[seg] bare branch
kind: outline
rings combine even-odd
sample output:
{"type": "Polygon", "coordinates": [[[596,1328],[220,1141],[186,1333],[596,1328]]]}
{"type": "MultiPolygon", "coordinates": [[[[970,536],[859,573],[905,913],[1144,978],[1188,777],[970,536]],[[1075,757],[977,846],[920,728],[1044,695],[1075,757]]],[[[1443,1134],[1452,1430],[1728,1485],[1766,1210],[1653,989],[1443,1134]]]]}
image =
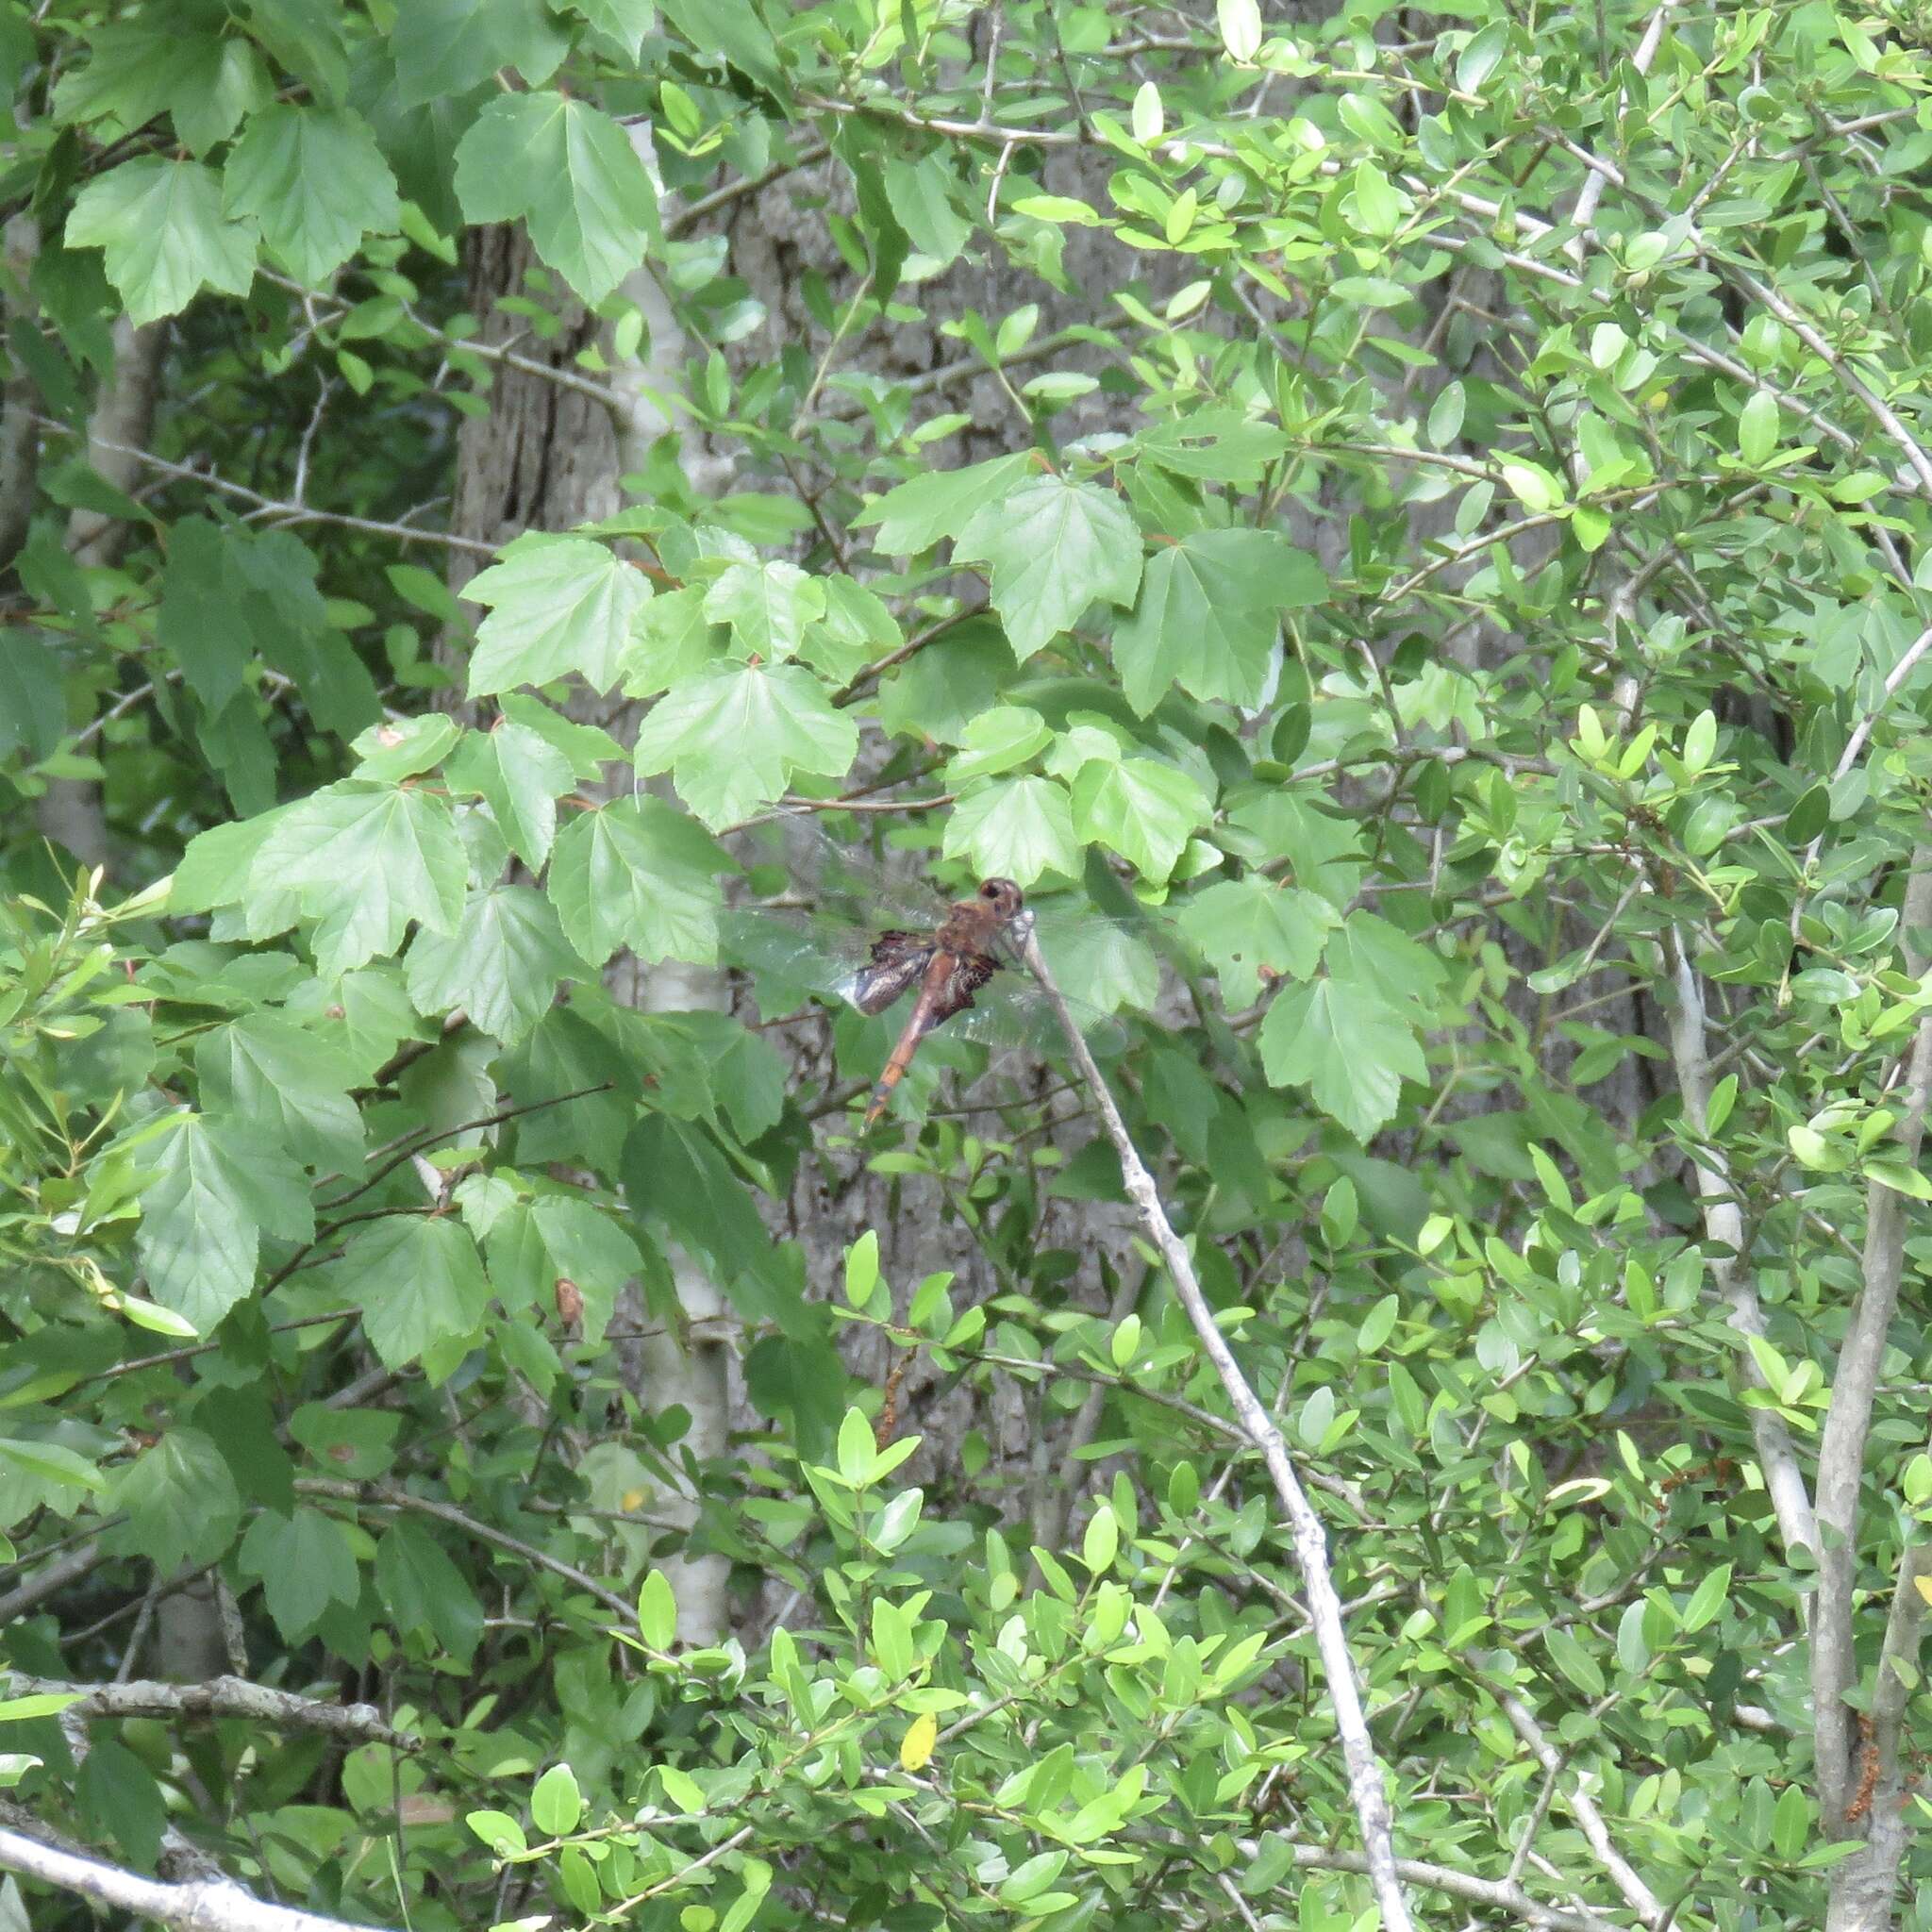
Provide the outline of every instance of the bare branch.
{"type": "Polygon", "coordinates": [[[102,1685],[76,1684],[16,1674],[8,1675],[8,1696],[71,1692],[81,1693],[60,1715],[87,1720],[152,1717],[246,1718],[273,1725],[321,1731],[358,1742],[374,1740],[408,1753],[421,1748],[422,1740],[391,1727],[375,1705],[323,1702],[231,1675],[182,1684],[138,1680],[102,1685]]]}
{"type": "MultiPolygon", "coordinates": [[[[1719,1252],[1707,1257],[1719,1292],[1730,1309],[1730,1324],[1743,1336],[1765,1337],[1767,1324],[1744,1259],[1745,1231],[1735,1186],[1722,1154],[1708,1143],[1708,1118],[1712,1084],[1707,1051],[1703,988],[1680,933],[1674,926],[1668,935],[1676,997],[1670,1018],[1670,1042],[1686,1120],[1698,1142],[1692,1160],[1707,1238],[1719,1252]]],[[[1787,1550],[1818,1550],[1818,1527],[1799,1460],[1787,1424],[1768,1407],[1751,1409],[1755,1446],[1787,1550]]],[[[1747,1348],[1740,1352],[1742,1372],[1757,1387],[1766,1386],[1755,1357],[1747,1348]]]]}
{"type": "MultiPolygon", "coordinates": [[[[192,482],[249,506],[281,525],[319,523],[406,542],[426,542],[494,558],[497,546],[451,533],[318,509],[274,498],[200,468],[173,462],[141,449],[102,441],[91,446],[128,458],[157,474],[192,482]]],[[[50,418],[35,417],[41,427],[53,433],[73,434],[67,425],[50,418]]]]}
{"type": "Polygon", "coordinates": [[[0,1597],[0,1627],[15,1620],[86,1574],[106,1557],[97,1538],[90,1538],[0,1597]]]}
{"type": "MultiPolygon", "coordinates": [[[[1587,163],[1586,178],[1578,193],[1572,219],[1577,232],[1566,245],[1566,252],[1580,264],[1584,258],[1586,237],[1591,228],[1610,171],[1598,165],[1586,151],[1567,143],[1573,153],[1587,163]]],[[[1639,75],[1647,75],[1661,41],[1666,18],[1676,0],[1663,0],[1652,16],[1632,58],[1632,65],[1639,75]]],[[[1617,108],[1617,121],[1620,125],[1628,101],[1628,90],[1620,90],[1617,108]]]]}
{"type": "Polygon", "coordinates": [[[107,1908],[185,1932],[363,1932],[345,1922],[263,1901],[228,1880],[198,1880],[178,1884],[164,1883],[49,1844],[21,1832],[0,1827],[0,1867],[75,1893],[107,1908]]]}
{"type": "MultiPolygon", "coordinates": [[[[1405,1882],[1507,1913],[1531,1926],[1553,1932],[1617,1932],[1617,1922],[1591,1911],[1549,1906],[1534,1898],[1516,1882],[1487,1879],[1427,1861],[1398,1859],[1395,1871],[1405,1882]]],[[[1297,1869],[1365,1874],[1367,1862],[1361,1855],[1318,1844],[1295,1842],[1291,1848],[1297,1869]]],[[[1260,1856],[1261,1844],[1244,1840],[1240,1848],[1250,1857],[1260,1856]]]]}
{"type": "MultiPolygon", "coordinates": [[[[1818,1456],[1817,1511],[1823,1540],[1812,1636],[1814,1752],[1824,1828],[1835,1839],[1857,1835],[1847,1813],[1852,1800],[1854,1714],[1847,1699],[1857,1680],[1853,1623],[1860,1491],[1865,1452],[1887,1335],[1895,1310],[1903,1270],[1907,1211],[1905,1197],[1875,1181],[1869,1186],[1860,1287],[1841,1344],[1818,1456]]],[[[1921,1017],[1912,1043],[1900,1119],[1881,1151],[1906,1167],[1915,1166],[1924,1132],[1928,1097],[1932,1097],[1932,1011],[1921,1017]]],[[[1917,937],[1932,925],[1932,827],[1913,856],[1901,919],[1907,971],[1916,976],[1926,969],[1917,937]]]]}
{"type": "MultiPolygon", "coordinates": [[[[1582,1830],[1596,1858],[1629,1906],[1646,1924],[1661,1928],[1665,1923],[1665,1907],[1615,1846],[1601,1813],[1580,1782],[1572,1777],[1563,1802],[1582,1830]]],[[[1498,1687],[1491,1688],[1509,1723],[1547,1774],[1557,1777],[1564,1769],[1564,1756],[1550,1740],[1533,1711],[1516,1695],[1498,1687]]]]}
{"type": "Polygon", "coordinates": [[[512,1554],[534,1567],[550,1572],[591,1594],[627,1628],[635,1622],[635,1606],[577,1567],[443,1502],[380,1484],[363,1484],[329,1478],[297,1478],[294,1487],[298,1493],[325,1496],[370,1507],[411,1511],[443,1521],[472,1539],[512,1554]]]}
{"type": "Polygon", "coordinates": [[[1364,1863],[1381,1910],[1384,1932],[1410,1932],[1413,1924],[1393,1853],[1391,1820],[1383,1772],[1367,1724],[1328,1558],[1324,1525],[1306,1494],[1280,1431],[1244,1376],[1216,1322],[1200,1285],[1191,1257],[1165,1214],[1156,1183],[1143,1162],[1029,924],[1022,957],[1050,1000],[1120,1159],[1125,1191],[1136,1207],[1248,1440],[1260,1451],[1290,1525],[1347,1768],[1352,1800],[1363,1840],[1364,1863]]]}

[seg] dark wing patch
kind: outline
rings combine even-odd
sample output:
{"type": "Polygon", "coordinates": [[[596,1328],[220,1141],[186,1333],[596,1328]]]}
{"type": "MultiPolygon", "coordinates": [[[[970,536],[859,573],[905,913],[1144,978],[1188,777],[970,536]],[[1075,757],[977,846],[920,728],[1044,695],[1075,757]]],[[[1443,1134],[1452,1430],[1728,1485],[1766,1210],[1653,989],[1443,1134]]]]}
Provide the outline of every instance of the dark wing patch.
{"type": "Polygon", "coordinates": [[[952,968],[935,999],[932,1024],[937,1024],[972,1007],[975,991],[985,985],[998,967],[998,962],[987,955],[973,953],[954,956],[952,968]]]}
{"type": "Polygon", "coordinates": [[[916,984],[932,957],[932,936],[898,930],[880,932],[872,946],[868,962],[855,974],[844,991],[850,1003],[867,1015],[882,1013],[916,984]]]}

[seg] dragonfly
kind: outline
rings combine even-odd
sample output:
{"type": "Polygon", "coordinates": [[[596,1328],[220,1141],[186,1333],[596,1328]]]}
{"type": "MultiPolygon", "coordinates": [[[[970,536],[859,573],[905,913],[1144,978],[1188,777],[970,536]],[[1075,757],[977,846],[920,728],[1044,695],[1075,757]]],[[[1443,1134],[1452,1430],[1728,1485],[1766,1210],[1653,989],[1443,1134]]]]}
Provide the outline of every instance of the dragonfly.
{"type": "MultiPolygon", "coordinates": [[[[800,890],[759,910],[741,912],[728,922],[733,952],[751,969],[876,1017],[911,995],[911,1004],[866,1104],[861,1122],[868,1129],[883,1116],[924,1041],[938,1030],[1040,1058],[1065,1044],[1057,1015],[1020,958],[1037,915],[1012,879],[988,876],[972,894],[948,903],[937,892],[894,877],[829,839],[819,827],[787,819],[785,868],[800,890]]],[[[1112,987],[1151,993],[1152,955],[1117,922],[1095,916],[1068,920],[1053,914],[1044,923],[1045,948],[1091,979],[1096,973],[1112,987]]],[[[1084,1000],[1069,998],[1069,1008],[1095,1053],[1117,1052],[1126,1037],[1119,1023],[1084,1000]]]]}

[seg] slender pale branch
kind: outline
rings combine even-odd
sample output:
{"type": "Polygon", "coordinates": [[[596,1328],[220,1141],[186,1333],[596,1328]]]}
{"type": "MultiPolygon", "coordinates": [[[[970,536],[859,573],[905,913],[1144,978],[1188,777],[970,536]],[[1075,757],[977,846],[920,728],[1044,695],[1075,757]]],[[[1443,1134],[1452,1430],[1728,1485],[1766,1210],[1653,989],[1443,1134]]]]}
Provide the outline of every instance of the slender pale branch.
{"type": "Polygon", "coordinates": [[[1138,1210],[1248,1440],[1260,1451],[1290,1526],[1347,1769],[1351,1798],[1363,1840],[1364,1864],[1381,1910],[1384,1932],[1410,1932],[1413,1923],[1393,1852],[1392,1826],[1385,1778],[1366,1720],[1329,1561],[1324,1529],[1298,1476],[1282,1434],[1251,1387],[1215,1321],[1188,1251],[1165,1213],[1155,1180],[1141,1159],[1103,1076],[1029,927],[1024,936],[1023,958],[1050,1001],[1119,1158],[1126,1192],[1138,1210]]]}
{"type": "MultiPolygon", "coordinates": [[[[1818,1458],[1817,1509],[1823,1542],[1812,1636],[1812,1695],[1818,1790],[1825,1829],[1836,1839],[1855,1835],[1855,1823],[1847,1816],[1857,1780],[1854,1764],[1854,1713],[1847,1700],[1858,1678],[1854,1648],[1853,1600],[1857,1570],[1857,1528],[1865,1454],[1887,1337],[1897,1304],[1907,1230],[1907,1204],[1902,1195],[1875,1181],[1869,1185],[1860,1286],[1839,1354],[1818,1458]]],[[[1911,1044],[1899,1121],[1881,1151],[1904,1167],[1915,1167],[1924,1133],[1928,1097],[1932,1097],[1932,1011],[1921,1017],[1911,1044]]],[[[1932,826],[1928,827],[1913,856],[1901,919],[1907,971],[1918,976],[1928,964],[1919,939],[1932,924],[1932,826]]]]}
{"type": "MultiPolygon", "coordinates": [[[[1588,1910],[1551,1906],[1534,1898],[1515,1882],[1484,1878],[1428,1861],[1399,1859],[1395,1865],[1399,1876],[1409,1884],[1505,1913],[1528,1925],[1553,1932],[1617,1932],[1616,1922],[1588,1910]]],[[[1363,1873],[1367,1862],[1359,1854],[1310,1843],[1293,1842],[1291,1847],[1297,1870],[1363,1873]]],[[[1262,1847],[1258,1841],[1242,1840],[1240,1845],[1245,1857],[1259,1857],[1262,1847]]]]}
{"type": "MultiPolygon", "coordinates": [[[[408,542],[426,542],[494,558],[498,546],[452,533],[319,509],[274,498],[200,468],[174,462],[143,450],[96,440],[90,447],[121,455],[156,473],[195,484],[252,507],[255,510],[287,524],[318,523],[408,542]]],[[[70,426],[52,418],[37,415],[36,422],[48,433],[74,434],[70,426]]]]}
{"type": "MultiPolygon", "coordinates": [[[[1730,1324],[1745,1336],[1765,1337],[1766,1326],[1758,1298],[1744,1263],[1745,1230],[1734,1182],[1722,1153],[1708,1141],[1708,1116],[1712,1090],[1702,985],[1680,934],[1674,926],[1668,936],[1676,999],[1670,1016],[1670,1043],[1686,1121],[1697,1141],[1691,1157],[1707,1238],[1718,1252],[1708,1257],[1713,1278],[1730,1312],[1730,1324]]],[[[1818,1528],[1800,1463],[1787,1424],[1768,1407],[1751,1409],[1755,1446],[1787,1550],[1818,1551],[1818,1528]]],[[[1758,1386],[1765,1386],[1757,1360],[1747,1348],[1740,1352],[1743,1374],[1758,1386]]]]}
{"type": "Polygon", "coordinates": [[[24,1833],[0,1827],[0,1867],[76,1894],[111,1911],[187,1932],[367,1932],[343,1921],[263,1901],[228,1880],[196,1880],[177,1885],[159,1881],[41,1841],[24,1833]]]}
{"type": "MultiPolygon", "coordinates": [[[[1579,1780],[1571,1779],[1565,1802],[1598,1860],[1630,1907],[1648,1925],[1661,1928],[1665,1922],[1665,1907],[1616,1847],[1602,1814],[1579,1780]]],[[[1514,1693],[1496,1688],[1492,1693],[1519,1738],[1525,1743],[1547,1774],[1558,1775],[1564,1768],[1564,1756],[1549,1739],[1533,1711],[1514,1693]]]]}

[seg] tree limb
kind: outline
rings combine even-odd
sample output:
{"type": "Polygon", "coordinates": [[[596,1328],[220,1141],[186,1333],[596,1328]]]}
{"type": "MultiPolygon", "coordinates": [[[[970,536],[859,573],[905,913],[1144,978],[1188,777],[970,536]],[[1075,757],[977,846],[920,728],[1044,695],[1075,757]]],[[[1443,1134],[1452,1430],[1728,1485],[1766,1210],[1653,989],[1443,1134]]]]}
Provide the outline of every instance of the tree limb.
{"type": "MultiPolygon", "coordinates": [[[[1766,1327],[1761,1307],[1744,1262],[1745,1231],[1734,1184],[1721,1152],[1708,1143],[1707,1121],[1712,1088],[1706,1035],[1706,1011],[1701,982],[1676,927],[1667,935],[1677,1000],[1669,1016],[1670,1044],[1686,1119],[1698,1142],[1691,1156],[1707,1238],[1721,1252],[1707,1257],[1719,1292],[1730,1309],[1730,1324],[1744,1336],[1765,1337],[1766,1327]]],[[[1754,1407],[1751,1413],[1754,1441],[1786,1549],[1817,1552],[1819,1537],[1813,1507],[1789,1428],[1773,1409],[1754,1407]]],[[[1747,1348],[1740,1350],[1742,1374],[1758,1387],[1766,1386],[1755,1357],[1747,1348]]]]}
{"type": "Polygon", "coordinates": [[[0,1867],[76,1894],[108,1909],[186,1932],[361,1932],[345,1922],[260,1900],[228,1880],[197,1880],[177,1884],[162,1882],[43,1842],[28,1835],[0,1826],[0,1867]]]}
{"type": "MultiPolygon", "coordinates": [[[[1840,1347],[1819,1450],[1816,1490],[1818,1522],[1824,1536],[1812,1633],[1812,1688],[1815,1761],[1824,1829],[1835,1839],[1857,1835],[1847,1812],[1852,1801],[1854,1714],[1847,1700],[1858,1674],[1854,1650],[1853,1600],[1857,1577],[1858,1507],[1866,1446],[1889,1328],[1896,1308],[1907,1227],[1907,1204],[1901,1194],[1874,1181],[1869,1186],[1860,1287],[1840,1347]]],[[[1932,1098],[1932,1010],[1918,1021],[1906,1078],[1903,1114],[1882,1151],[1907,1167],[1915,1166],[1924,1133],[1928,1098],[1932,1098]]],[[[1915,850],[1900,919],[1906,969],[1916,977],[1928,964],[1916,937],[1932,925],[1932,829],[1915,850]]]]}
{"type": "Polygon", "coordinates": [[[344,1706],[306,1697],[231,1675],[181,1684],[142,1680],[98,1685],[76,1684],[13,1673],[6,1677],[8,1696],[78,1692],[77,1700],[61,1712],[62,1718],[97,1719],[183,1716],[213,1718],[242,1717],[270,1724],[323,1731],[358,1742],[374,1740],[408,1753],[422,1748],[422,1739],[391,1728],[375,1706],[360,1703],[344,1706]]]}
{"type": "Polygon", "coordinates": [[[1285,1441],[1238,1365],[1202,1291],[1191,1256],[1165,1214],[1156,1183],[1143,1162],[1029,924],[1024,938],[1023,958],[1049,998],[1120,1159],[1125,1188],[1165,1264],[1178,1297],[1249,1441],[1260,1451],[1289,1523],[1347,1767],[1351,1798],[1363,1840],[1364,1866],[1380,1907],[1384,1932],[1410,1932],[1413,1923],[1393,1852],[1392,1824],[1383,1772],[1368,1727],[1327,1555],[1324,1529],[1297,1475],[1285,1441]]]}
{"type": "MultiPolygon", "coordinates": [[[[1616,1922],[1588,1910],[1555,1907],[1535,1899],[1515,1882],[1487,1879],[1427,1861],[1402,1859],[1396,1861],[1397,1875],[1408,1883],[1507,1913],[1527,1924],[1552,1932],[1616,1932],[1616,1922]]],[[[1298,1870],[1364,1873],[1368,1862],[1360,1854],[1311,1843],[1295,1842],[1291,1847],[1298,1870]]],[[[1248,1857],[1259,1856],[1262,1846],[1254,1840],[1242,1840],[1240,1847],[1248,1857]]]]}

